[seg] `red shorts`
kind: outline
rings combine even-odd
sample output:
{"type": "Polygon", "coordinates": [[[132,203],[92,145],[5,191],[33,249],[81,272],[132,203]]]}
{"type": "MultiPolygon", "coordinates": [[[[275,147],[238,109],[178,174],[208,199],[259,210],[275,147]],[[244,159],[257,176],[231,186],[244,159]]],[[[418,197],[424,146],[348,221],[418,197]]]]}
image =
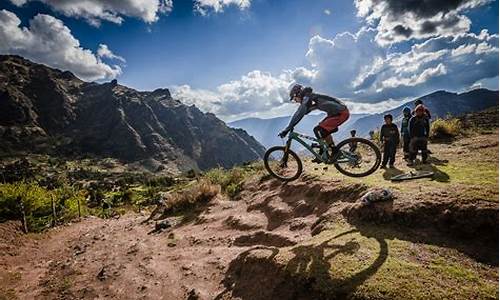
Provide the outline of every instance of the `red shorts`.
{"type": "Polygon", "coordinates": [[[349,119],[350,114],[348,109],[341,111],[338,115],[330,116],[329,116],[325,118],[320,122],[318,126],[322,128],[330,134],[331,133],[335,132],[339,126],[349,119]]]}

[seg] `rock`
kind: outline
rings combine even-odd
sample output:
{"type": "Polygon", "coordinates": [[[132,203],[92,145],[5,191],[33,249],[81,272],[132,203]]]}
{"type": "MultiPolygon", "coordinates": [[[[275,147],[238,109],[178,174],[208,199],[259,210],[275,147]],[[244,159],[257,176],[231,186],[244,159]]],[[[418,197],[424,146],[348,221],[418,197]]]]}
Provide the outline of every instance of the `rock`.
{"type": "Polygon", "coordinates": [[[156,222],[155,227],[155,231],[161,231],[166,229],[172,226],[168,220],[164,220],[156,222]]]}
{"type": "Polygon", "coordinates": [[[197,300],[199,299],[199,295],[197,291],[194,288],[189,291],[187,296],[187,300],[197,300]]]}
{"type": "Polygon", "coordinates": [[[104,267],[102,267],[100,271],[97,275],[97,278],[101,281],[103,281],[107,279],[108,277],[108,273],[107,275],[106,268],[104,267]]]}

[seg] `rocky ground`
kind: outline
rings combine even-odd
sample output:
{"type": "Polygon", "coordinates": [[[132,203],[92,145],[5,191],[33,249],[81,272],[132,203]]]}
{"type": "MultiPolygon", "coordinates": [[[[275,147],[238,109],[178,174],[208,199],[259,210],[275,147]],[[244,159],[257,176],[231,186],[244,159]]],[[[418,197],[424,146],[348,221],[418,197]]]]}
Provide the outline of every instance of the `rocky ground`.
{"type": "MultiPolygon", "coordinates": [[[[498,132],[487,135],[470,137],[452,143],[430,146],[435,154],[432,167],[445,174],[434,180],[425,179],[397,184],[387,180],[386,171],[382,170],[364,180],[345,178],[333,170],[314,169],[314,165],[306,165],[306,175],[287,185],[261,175],[248,179],[242,192],[233,201],[220,194],[207,204],[187,213],[169,216],[163,229],[155,227],[155,221],[145,222],[150,213],[130,213],[116,219],[84,218],[79,222],[59,227],[42,234],[21,235],[18,222],[0,223],[0,299],[248,299],[423,299],[496,299],[498,293],[498,132]],[[358,201],[366,191],[380,186],[391,188],[396,195],[393,201],[364,205],[358,201]]],[[[406,166],[398,165],[398,170],[405,171],[406,166]]]]}

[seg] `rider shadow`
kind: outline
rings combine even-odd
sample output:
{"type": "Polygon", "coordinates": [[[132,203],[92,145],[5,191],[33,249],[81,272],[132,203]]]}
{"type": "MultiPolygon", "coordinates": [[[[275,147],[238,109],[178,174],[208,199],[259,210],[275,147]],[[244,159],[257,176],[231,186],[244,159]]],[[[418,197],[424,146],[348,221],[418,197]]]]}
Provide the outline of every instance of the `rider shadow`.
{"type": "Polygon", "coordinates": [[[347,278],[336,278],[332,276],[332,271],[335,267],[330,261],[337,256],[355,255],[361,248],[360,244],[354,237],[344,242],[336,242],[340,237],[351,234],[362,233],[355,229],[352,229],[339,234],[319,244],[305,245],[295,247],[290,250],[294,256],[285,266],[284,270],[271,261],[271,258],[251,264],[242,264],[242,261],[248,262],[253,260],[247,258],[252,249],[246,251],[230,263],[224,282],[226,289],[215,299],[221,299],[224,294],[231,292],[233,297],[238,297],[243,300],[258,299],[322,299],[326,297],[320,287],[327,287],[332,294],[327,295],[337,299],[348,298],[356,289],[377,272],[387,259],[388,255],[388,245],[384,238],[378,235],[366,236],[377,240],[380,248],[372,264],[347,278]],[[254,285],[256,284],[255,277],[266,286],[260,289],[257,295],[254,285]],[[259,270],[263,272],[254,273],[259,270]]]}

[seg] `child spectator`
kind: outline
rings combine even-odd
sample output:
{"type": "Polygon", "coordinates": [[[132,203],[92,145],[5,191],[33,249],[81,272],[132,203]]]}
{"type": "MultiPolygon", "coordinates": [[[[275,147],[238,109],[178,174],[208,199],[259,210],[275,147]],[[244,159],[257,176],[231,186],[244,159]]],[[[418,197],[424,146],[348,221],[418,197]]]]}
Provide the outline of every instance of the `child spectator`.
{"type": "MultiPolygon", "coordinates": [[[[349,145],[350,147],[349,151],[351,152],[355,152],[357,148],[357,142],[350,142],[349,145]]],[[[353,139],[356,135],[356,130],[351,130],[350,132],[351,134],[351,136],[353,139]]]]}
{"type": "Polygon", "coordinates": [[[403,142],[403,147],[404,159],[408,161],[410,154],[410,147],[409,149],[410,141],[409,122],[410,119],[412,115],[411,113],[411,109],[410,108],[406,106],[403,110],[403,118],[401,126],[401,135],[403,142]]]}
{"type": "Polygon", "coordinates": [[[381,168],[386,168],[387,163],[389,162],[389,167],[392,168],[394,167],[396,151],[399,143],[399,133],[398,128],[396,124],[392,123],[393,117],[390,113],[384,116],[385,124],[381,127],[380,134],[380,141],[383,143],[384,147],[383,161],[382,162],[381,168]]]}
{"type": "Polygon", "coordinates": [[[414,103],[415,107],[415,109],[412,113],[412,115],[415,115],[416,111],[416,107],[419,105],[422,105],[424,107],[425,115],[429,120],[430,123],[431,115],[431,114],[427,107],[424,105],[422,100],[421,99],[417,99],[414,103]]]}
{"type": "Polygon", "coordinates": [[[415,115],[411,118],[409,122],[410,142],[410,159],[407,166],[414,166],[414,161],[420,149],[422,158],[422,163],[427,163],[428,152],[427,147],[427,141],[429,134],[430,128],[429,124],[429,120],[426,114],[425,107],[420,104],[415,108],[415,115]]]}

